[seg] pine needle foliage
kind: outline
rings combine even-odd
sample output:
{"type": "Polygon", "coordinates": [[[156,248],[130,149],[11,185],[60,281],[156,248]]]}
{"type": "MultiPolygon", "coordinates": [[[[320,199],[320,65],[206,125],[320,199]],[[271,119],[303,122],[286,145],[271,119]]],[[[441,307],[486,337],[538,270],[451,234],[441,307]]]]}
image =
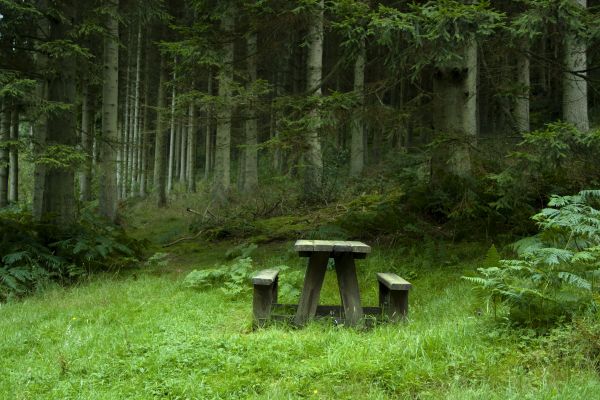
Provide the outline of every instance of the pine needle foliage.
{"type": "Polygon", "coordinates": [[[513,259],[498,260],[495,248],[490,249],[483,267],[478,269],[480,277],[464,277],[486,294],[486,300],[495,307],[500,304],[508,305],[510,321],[518,324],[536,327],[545,327],[562,320],[568,319],[584,310],[597,307],[598,295],[598,279],[600,275],[600,211],[597,206],[600,202],[600,190],[585,190],[571,196],[552,196],[547,207],[532,217],[541,231],[537,235],[525,238],[515,243],[511,247],[518,257],[513,259]]]}

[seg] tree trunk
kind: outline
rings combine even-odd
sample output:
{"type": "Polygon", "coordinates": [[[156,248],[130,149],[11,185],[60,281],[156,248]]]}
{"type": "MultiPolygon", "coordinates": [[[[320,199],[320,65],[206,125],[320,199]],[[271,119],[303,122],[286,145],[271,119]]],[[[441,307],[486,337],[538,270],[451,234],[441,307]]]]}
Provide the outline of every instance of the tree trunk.
{"type": "Polygon", "coordinates": [[[155,53],[150,36],[146,36],[146,50],[144,70],[144,107],[142,120],[143,122],[142,134],[140,150],[141,154],[140,159],[140,178],[139,193],[140,197],[145,197],[147,193],[148,169],[148,154],[150,150],[151,137],[150,122],[150,94],[151,82],[150,65],[155,59],[155,53]]]}
{"type": "Polygon", "coordinates": [[[166,93],[164,87],[168,78],[166,68],[164,57],[161,57],[160,74],[158,94],[156,127],[155,148],[154,183],[157,194],[157,203],[158,207],[165,207],[167,203],[166,192],[166,147],[167,133],[164,122],[164,111],[166,100],[166,93]]]}
{"type": "Polygon", "coordinates": [[[180,146],[179,163],[179,182],[185,185],[187,174],[186,168],[187,166],[187,136],[188,132],[187,131],[187,127],[185,123],[181,121],[180,125],[180,129],[179,142],[180,146]]]}
{"type": "MultiPolygon", "coordinates": [[[[208,105],[206,109],[206,115],[205,138],[205,162],[204,179],[208,180],[211,172],[213,148],[212,147],[212,106],[208,105]]],[[[207,86],[207,94],[212,97],[213,87],[212,71],[209,71],[207,86]]]]}
{"type": "Polygon", "coordinates": [[[366,55],[366,45],[364,39],[360,42],[360,49],[354,67],[354,90],[357,96],[357,110],[353,114],[351,124],[351,162],[350,175],[356,177],[362,173],[364,166],[364,126],[362,116],[364,109],[365,96],[364,93],[365,71],[366,55]]]}
{"type": "Polygon", "coordinates": [[[101,215],[114,223],[117,218],[117,210],[116,153],[119,145],[118,140],[118,101],[119,89],[118,85],[119,75],[119,27],[118,14],[119,0],[111,0],[106,3],[110,14],[107,21],[107,34],[104,39],[103,95],[102,100],[102,138],[99,151],[100,164],[99,173],[99,210],[101,215]]]}
{"type": "Polygon", "coordinates": [[[104,38],[104,61],[102,95],[102,139],[99,144],[99,158],[100,164],[99,173],[100,191],[99,196],[100,214],[113,222],[117,220],[117,162],[116,158],[119,147],[118,119],[119,113],[118,105],[119,101],[119,22],[118,18],[119,0],[113,0],[106,3],[109,10],[109,16],[106,24],[107,28],[107,34],[104,38]]]}
{"type": "MultiPolygon", "coordinates": [[[[169,160],[168,167],[167,188],[167,192],[171,192],[172,188],[173,181],[173,177],[175,168],[176,134],[175,108],[176,102],[176,91],[175,86],[176,74],[174,70],[173,75],[173,84],[171,100],[171,123],[169,145],[169,160]]],[[[176,61],[174,67],[174,69],[176,65],[176,61]]]]}
{"type": "MultiPolygon", "coordinates": [[[[446,162],[451,173],[461,177],[469,176],[471,172],[471,165],[469,151],[469,142],[477,138],[477,79],[478,75],[477,60],[477,43],[473,41],[465,46],[461,59],[454,64],[438,68],[434,76],[434,126],[437,132],[454,136],[455,144],[451,145],[449,158],[446,162]]],[[[438,164],[437,169],[445,170],[446,166],[438,164]]]]}
{"type": "Polygon", "coordinates": [[[221,28],[226,41],[223,47],[222,65],[219,72],[219,83],[218,94],[223,104],[219,106],[217,118],[217,127],[215,159],[215,172],[213,194],[218,200],[223,201],[230,186],[231,135],[232,109],[231,100],[233,77],[233,69],[234,47],[233,31],[235,20],[235,9],[233,5],[230,5],[228,10],[223,15],[221,21],[221,28]]]}
{"type": "MultiPolygon", "coordinates": [[[[317,9],[313,16],[309,27],[307,39],[308,43],[307,74],[307,89],[317,97],[322,95],[321,85],[322,81],[323,51],[324,32],[323,28],[324,8],[324,0],[319,0],[316,5],[317,9]]],[[[307,130],[307,139],[308,149],[305,155],[304,185],[306,194],[311,195],[315,194],[320,189],[322,182],[323,162],[321,146],[319,136],[319,131],[321,123],[318,106],[315,106],[309,113],[311,122],[307,130]]]]}
{"type": "MultiPolygon", "coordinates": [[[[246,145],[244,149],[244,164],[243,191],[248,192],[254,191],[258,185],[258,156],[257,139],[258,123],[255,104],[250,104],[248,111],[248,116],[245,123],[246,145]]],[[[253,31],[247,38],[247,65],[249,77],[248,88],[249,90],[257,78],[257,34],[253,31]]]]}
{"type": "Polygon", "coordinates": [[[197,144],[196,119],[196,111],[194,102],[192,100],[189,105],[189,122],[187,148],[187,189],[190,194],[196,192],[196,148],[197,144]]]}
{"type": "MultiPolygon", "coordinates": [[[[52,59],[52,67],[57,73],[50,77],[48,83],[48,101],[62,103],[70,106],[69,109],[64,109],[49,114],[45,142],[45,149],[49,155],[53,155],[53,151],[50,146],[74,148],[77,141],[77,130],[75,120],[75,114],[71,108],[75,102],[76,94],[76,65],[73,57],[63,55],[52,59]]],[[[33,202],[40,205],[39,214],[35,217],[57,226],[66,227],[74,223],[76,218],[74,171],[73,166],[46,167],[42,174],[36,175],[36,181],[33,185],[44,188],[41,190],[36,190],[34,195],[42,196],[41,200],[36,198],[33,202]]],[[[66,1],[62,3],[62,19],[51,19],[50,24],[50,41],[67,40],[70,27],[66,24],[74,19],[75,5],[73,1],[66,1]]]]}
{"type": "MultiPolygon", "coordinates": [[[[564,41],[564,66],[565,70],[563,74],[563,117],[565,121],[573,124],[581,131],[589,131],[587,84],[586,78],[587,63],[586,44],[572,32],[567,32],[564,41]]],[[[581,7],[586,8],[587,4],[587,0],[571,0],[577,3],[581,7]]]]}
{"type": "Polygon", "coordinates": [[[530,70],[529,47],[527,39],[524,39],[524,44],[517,59],[517,79],[519,87],[519,92],[515,101],[514,116],[518,132],[528,132],[530,129],[530,70]]]}
{"type": "Polygon", "coordinates": [[[4,100],[2,104],[2,118],[0,130],[0,208],[6,207],[8,205],[9,177],[9,154],[8,149],[4,144],[10,139],[11,115],[11,108],[8,101],[4,100]]]}
{"type": "MultiPolygon", "coordinates": [[[[9,151],[9,156],[10,160],[9,167],[9,202],[16,203],[19,201],[19,159],[18,144],[11,144],[9,151]]],[[[16,143],[19,139],[19,129],[20,125],[19,116],[19,109],[16,105],[12,113],[11,131],[10,140],[16,143]]]]}
{"type": "Polygon", "coordinates": [[[139,114],[140,110],[140,92],[141,70],[141,54],[142,42],[141,21],[138,21],[137,45],[136,56],[136,75],[135,82],[134,101],[133,124],[133,138],[131,146],[132,152],[131,157],[131,183],[130,192],[132,196],[136,193],[135,189],[138,182],[139,161],[140,135],[140,118],[139,114]]]}
{"type": "Polygon", "coordinates": [[[92,127],[93,113],[91,109],[91,105],[88,82],[83,84],[82,93],[82,109],[81,114],[82,118],[81,123],[81,145],[86,157],[86,159],[79,176],[80,190],[80,201],[87,202],[91,201],[92,160],[93,156],[92,152],[93,150],[92,146],[93,142],[92,135],[92,127]]]}

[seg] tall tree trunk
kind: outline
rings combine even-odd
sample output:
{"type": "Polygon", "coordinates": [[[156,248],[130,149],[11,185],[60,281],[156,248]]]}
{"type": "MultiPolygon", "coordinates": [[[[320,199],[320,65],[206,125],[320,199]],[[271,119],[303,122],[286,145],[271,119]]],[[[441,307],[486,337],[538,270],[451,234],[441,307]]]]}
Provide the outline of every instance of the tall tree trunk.
{"type": "MultiPolygon", "coordinates": [[[[586,43],[576,37],[575,33],[571,32],[567,32],[564,41],[564,66],[565,70],[563,76],[563,116],[564,120],[575,125],[581,131],[589,131],[587,83],[586,79],[587,73],[587,66],[586,43]]],[[[581,7],[587,8],[587,0],[572,0],[581,7]]]]}
{"type": "Polygon", "coordinates": [[[107,5],[110,14],[107,21],[107,34],[104,40],[103,96],[102,101],[102,139],[99,145],[100,166],[99,171],[99,210],[101,215],[113,222],[117,220],[117,208],[116,155],[118,147],[118,100],[119,90],[118,86],[119,46],[119,31],[118,12],[119,0],[108,0],[107,5]]]}
{"type": "MultiPolygon", "coordinates": [[[[434,127],[439,133],[455,135],[457,144],[451,146],[449,158],[447,162],[449,170],[455,175],[463,177],[469,176],[471,172],[471,166],[468,142],[477,139],[477,83],[478,75],[477,52],[477,45],[474,40],[465,45],[461,59],[454,64],[438,68],[434,76],[434,127]]],[[[446,165],[437,165],[437,169],[446,170],[446,165]]]]}
{"type": "Polygon", "coordinates": [[[356,177],[362,173],[364,166],[364,125],[362,115],[364,111],[365,94],[364,93],[365,74],[366,52],[366,45],[364,39],[360,42],[360,47],[354,67],[354,90],[357,96],[357,111],[353,114],[351,124],[351,158],[350,175],[356,177]]]}
{"type": "MultiPolygon", "coordinates": [[[[167,192],[171,192],[173,183],[173,178],[175,166],[176,136],[176,123],[175,116],[176,94],[175,84],[176,78],[176,74],[174,70],[173,75],[173,84],[171,100],[171,123],[169,145],[169,158],[168,167],[167,188],[167,192]]],[[[175,60],[174,69],[176,66],[176,62],[175,60]]]]}
{"type": "Polygon", "coordinates": [[[8,205],[9,173],[9,155],[8,148],[4,145],[10,138],[11,116],[11,108],[8,101],[4,100],[2,104],[2,119],[0,129],[0,208],[6,207],[8,205]]]}
{"type": "Polygon", "coordinates": [[[120,197],[124,199],[128,197],[129,184],[130,180],[130,172],[129,168],[130,160],[131,119],[131,101],[132,97],[131,93],[132,89],[131,69],[132,61],[132,39],[131,28],[130,26],[126,51],[127,50],[126,78],[125,100],[124,119],[122,124],[123,130],[123,139],[121,143],[121,154],[122,152],[121,164],[122,178],[121,193],[120,197]]]}
{"type": "MultiPolygon", "coordinates": [[[[10,160],[9,167],[9,202],[16,203],[19,201],[19,159],[18,144],[11,144],[9,151],[9,156],[10,160]]],[[[19,109],[16,105],[12,113],[11,131],[10,140],[16,143],[19,139],[19,129],[20,125],[19,114],[19,109]]]]}
{"type": "MultiPolygon", "coordinates": [[[[244,164],[243,191],[247,192],[251,192],[257,188],[258,184],[258,152],[257,141],[258,121],[256,113],[256,105],[252,103],[248,108],[248,115],[245,126],[246,141],[244,151],[244,164]]],[[[257,34],[253,32],[247,36],[247,66],[249,79],[248,86],[249,90],[257,78],[257,34]]]]}
{"type": "Polygon", "coordinates": [[[139,161],[140,137],[140,92],[141,70],[142,37],[141,24],[141,19],[138,23],[136,59],[136,68],[135,89],[134,93],[133,132],[131,163],[131,183],[130,192],[133,196],[135,193],[136,185],[138,182],[139,161]]]}
{"type": "MultiPolygon", "coordinates": [[[[322,83],[323,50],[324,34],[323,22],[324,14],[324,0],[319,0],[316,4],[317,8],[311,19],[308,31],[307,85],[307,89],[313,93],[317,97],[322,95],[321,87],[322,83]]],[[[320,189],[322,182],[323,162],[321,146],[319,136],[319,131],[321,123],[318,106],[315,106],[309,113],[311,122],[307,130],[307,139],[308,149],[305,155],[305,169],[304,173],[305,191],[308,195],[314,194],[320,189]]]]}
{"type": "MultiPolygon", "coordinates": [[[[35,163],[34,170],[33,205],[33,212],[34,219],[38,221],[42,219],[43,203],[44,198],[46,165],[42,163],[35,163]]],[[[32,153],[36,159],[42,156],[45,149],[46,138],[47,134],[48,117],[45,112],[41,112],[36,118],[35,123],[31,128],[32,148],[32,153]]],[[[48,69],[49,60],[47,55],[43,52],[36,52],[34,56],[35,68],[37,72],[41,73],[36,85],[36,98],[42,101],[48,98],[48,81],[42,72],[48,69]]],[[[38,38],[44,38],[50,30],[50,25],[46,19],[41,19],[37,28],[37,34],[38,38]]],[[[47,0],[39,0],[37,3],[37,9],[45,12],[47,8],[47,0]]],[[[41,44],[38,39],[36,44],[41,44]]]]}
{"type": "MultiPolygon", "coordinates": [[[[48,83],[48,101],[66,104],[70,107],[49,114],[45,139],[46,151],[52,152],[52,149],[48,150],[49,146],[66,147],[75,147],[77,140],[77,132],[73,107],[76,96],[76,67],[74,58],[69,56],[60,56],[52,60],[52,69],[57,72],[50,77],[48,83]]],[[[46,167],[42,174],[36,176],[35,186],[42,187],[41,191],[35,190],[34,195],[42,196],[41,200],[36,198],[33,202],[40,205],[38,218],[58,226],[65,227],[74,223],[76,218],[74,170],[73,165],[63,167],[46,167]]],[[[69,28],[68,23],[74,19],[75,1],[64,1],[60,11],[65,18],[50,20],[50,41],[67,40],[69,28]]]]}
{"type": "Polygon", "coordinates": [[[187,173],[186,169],[187,165],[187,133],[188,135],[186,123],[182,122],[180,124],[180,133],[179,137],[180,137],[179,141],[180,145],[179,166],[179,182],[184,183],[186,182],[187,173]]]}
{"type": "Polygon", "coordinates": [[[164,57],[161,57],[160,74],[158,93],[157,110],[156,126],[154,166],[154,184],[157,194],[157,203],[158,207],[165,207],[167,203],[166,192],[166,147],[167,133],[164,122],[164,110],[166,103],[166,92],[164,87],[168,78],[167,77],[166,65],[164,57]]]}
{"type": "Polygon", "coordinates": [[[140,159],[140,178],[139,193],[140,197],[145,197],[147,193],[148,169],[149,167],[148,162],[151,139],[150,120],[150,98],[151,82],[150,65],[155,59],[155,53],[151,39],[147,34],[146,41],[144,72],[144,105],[142,121],[142,134],[140,150],[141,154],[140,159]]]}
{"type": "MultiPolygon", "coordinates": [[[[206,107],[206,114],[205,137],[205,158],[204,179],[208,180],[211,172],[213,148],[212,145],[212,119],[213,115],[212,110],[212,106],[210,105],[206,107]]],[[[207,88],[207,92],[209,96],[212,96],[213,88],[212,70],[208,73],[207,88]]]]}
{"type": "Polygon", "coordinates": [[[92,160],[93,156],[92,152],[93,150],[92,146],[93,142],[92,135],[92,123],[93,115],[90,98],[89,90],[89,86],[87,82],[84,82],[82,90],[82,109],[81,114],[82,118],[81,123],[81,145],[86,157],[85,162],[79,176],[80,190],[80,200],[86,202],[91,201],[92,160]]]}
{"type": "Polygon", "coordinates": [[[519,92],[515,101],[514,116],[518,132],[528,132],[530,129],[530,70],[529,47],[528,40],[524,39],[522,48],[517,60],[517,80],[519,87],[519,92]]]}
{"type": "Polygon", "coordinates": [[[196,118],[196,110],[194,102],[192,100],[189,105],[189,124],[187,140],[187,189],[189,193],[194,193],[196,190],[196,149],[197,145],[196,118]]]}
{"type": "Polygon", "coordinates": [[[221,21],[221,27],[226,41],[223,47],[222,65],[219,72],[219,83],[218,94],[223,104],[219,106],[217,118],[217,127],[215,159],[215,172],[213,192],[214,196],[220,201],[225,201],[226,194],[230,186],[231,152],[231,142],[232,110],[231,100],[233,77],[234,42],[233,33],[236,9],[234,5],[230,5],[228,10],[223,14],[221,21]]]}

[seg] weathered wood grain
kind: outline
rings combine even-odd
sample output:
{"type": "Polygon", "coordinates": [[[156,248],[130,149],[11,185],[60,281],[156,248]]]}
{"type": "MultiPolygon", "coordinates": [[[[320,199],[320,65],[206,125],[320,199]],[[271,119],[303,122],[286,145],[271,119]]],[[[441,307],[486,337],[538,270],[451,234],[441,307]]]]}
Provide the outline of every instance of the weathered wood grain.
{"type": "Polygon", "coordinates": [[[342,303],[344,309],[346,325],[351,326],[355,326],[359,324],[363,317],[363,310],[361,305],[359,288],[354,260],[351,253],[343,253],[334,257],[335,261],[335,267],[342,303]]]}
{"type": "Polygon", "coordinates": [[[262,270],[252,277],[252,281],[254,285],[269,285],[273,283],[276,279],[278,275],[279,271],[275,269],[265,269],[267,270],[262,270]]]}
{"type": "Polygon", "coordinates": [[[371,252],[371,247],[361,242],[353,241],[338,241],[316,240],[297,240],[294,246],[295,251],[303,253],[308,252],[335,252],[333,253],[349,252],[361,254],[367,254],[371,252]]]}
{"type": "Polygon", "coordinates": [[[294,321],[296,325],[303,325],[315,316],[326,269],[329,256],[329,253],[321,252],[315,252],[310,256],[298,307],[294,321]]]}
{"type": "Polygon", "coordinates": [[[412,286],[410,283],[397,275],[393,273],[377,273],[377,277],[378,281],[385,285],[387,287],[392,290],[409,290],[412,286]]]}

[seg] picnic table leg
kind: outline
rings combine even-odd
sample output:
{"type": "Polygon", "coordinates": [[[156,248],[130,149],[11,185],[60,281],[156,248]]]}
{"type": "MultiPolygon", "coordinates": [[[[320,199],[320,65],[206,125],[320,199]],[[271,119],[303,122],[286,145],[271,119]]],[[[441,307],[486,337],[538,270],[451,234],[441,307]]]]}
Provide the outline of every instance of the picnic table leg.
{"type": "Polygon", "coordinates": [[[329,253],[321,252],[315,252],[310,256],[306,273],[303,287],[294,321],[295,325],[302,325],[315,316],[320,296],[320,292],[322,287],[329,257],[329,253]]]}
{"type": "Polygon", "coordinates": [[[345,316],[345,324],[348,326],[356,326],[362,319],[363,315],[363,311],[360,300],[359,288],[354,260],[352,253],[345,253],[335,256],[335,266],[341,298],[345,316]]]}

